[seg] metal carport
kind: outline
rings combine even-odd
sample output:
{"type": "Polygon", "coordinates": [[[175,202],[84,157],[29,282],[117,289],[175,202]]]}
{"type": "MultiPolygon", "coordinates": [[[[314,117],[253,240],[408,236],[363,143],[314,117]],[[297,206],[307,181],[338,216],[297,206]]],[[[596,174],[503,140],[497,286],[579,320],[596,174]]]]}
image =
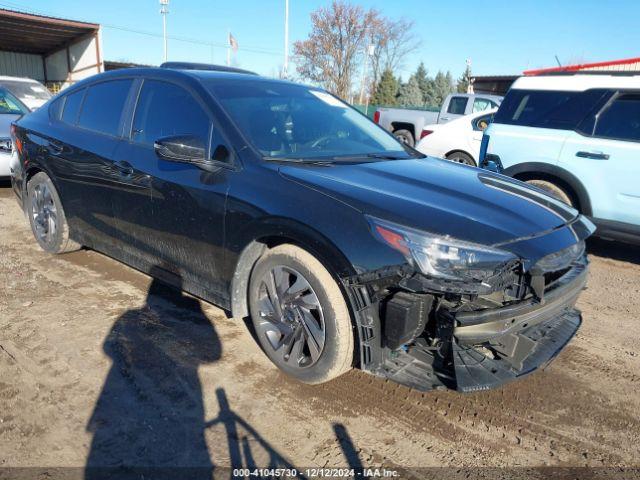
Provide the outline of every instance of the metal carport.
{"type": "Polygon", "coordinates": [[[104,70],[101,52],[101,37],[99,24],[62,19],[9,10],[0,9],[0,75],[34,78],[44,83],[51,89],[55,90],[104,70]]]}

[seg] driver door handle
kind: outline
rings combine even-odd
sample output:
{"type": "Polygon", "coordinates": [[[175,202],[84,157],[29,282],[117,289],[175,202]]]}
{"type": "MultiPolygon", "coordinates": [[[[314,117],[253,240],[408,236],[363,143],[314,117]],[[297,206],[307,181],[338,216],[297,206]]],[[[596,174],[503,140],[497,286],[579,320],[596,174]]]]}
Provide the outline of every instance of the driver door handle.
{"type": "Polygon", "coordinates": [[[609,154],[606,154],[602,152],[594,152],[582,151],[578,151],[576,154],[577,157],[584,158],[600,160],[607,160],[610,158],[609,154]]]}
{"type": "Polygon", "coordinates": [[[134,169],[133,167],[129,162],[125,161],[119,161],[114,164],[115,167],[122,176],[130,176],[134,173],[134,169]]]}

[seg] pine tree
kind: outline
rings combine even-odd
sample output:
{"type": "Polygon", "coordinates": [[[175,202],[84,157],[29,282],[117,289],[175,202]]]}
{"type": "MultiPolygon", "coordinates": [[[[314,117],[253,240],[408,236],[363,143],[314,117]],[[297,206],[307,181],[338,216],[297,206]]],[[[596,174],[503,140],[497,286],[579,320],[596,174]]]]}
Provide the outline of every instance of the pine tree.
{"type": "Polygon", "coordinates": [[[398,104],[402,106],[409,106],[414,107],[423,105],[423,96],[416,76],[412,75],[409,79],[408,82],[400,86],[398,93],[398,104]]]}
{"type": "Polygon", "coordinates": [[[448,72],[445,74],[440,71],[436,75],[434,82],[434,87],[433,100],[435,104],[439,106],[442,105],[446,97],[454,91],[453,82],[450,72],[448,72]]]}
{"type": "Polygon", "coordinates": [[[471,69],[468,63],[464,72],[457,82],[457,93],[467,93],[471,82],[471,69]]]}
{"type": "Polygon", "coordinates": [[[396,104],[396,97],[398,90],[398,86],[397,81],[391,70],[388,69],[383,72],[372,99],[372,103],[376,105],[384,105],[391,106],[396,104]]]}
{"type": "Polygon", "coordinates": [[[428,105],[429,105],[432,99],[433,92],[433,88],[432,81],[428,76],[428,72],[423,63],[422,61],[414,74],[416,78],[420,89],[422,94],[422,103],[428,105]]]}

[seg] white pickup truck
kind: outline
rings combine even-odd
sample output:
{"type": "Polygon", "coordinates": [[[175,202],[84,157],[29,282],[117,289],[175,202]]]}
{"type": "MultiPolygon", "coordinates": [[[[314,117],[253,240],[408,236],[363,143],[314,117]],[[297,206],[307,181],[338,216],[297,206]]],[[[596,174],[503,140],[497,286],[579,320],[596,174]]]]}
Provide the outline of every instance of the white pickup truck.
{"type": "Polygon", "coordinates": [[[481,94],[450,94],[445,100],[439,112],[420,110],[396,108],[378,108],[374,114],[374,121],[390,132],[401,141],[413,147],[421,139],[417,137],[422,134],[424,125],[446,123],[462,116],[498,107],[504,98],[500,96],[481,94]]]}

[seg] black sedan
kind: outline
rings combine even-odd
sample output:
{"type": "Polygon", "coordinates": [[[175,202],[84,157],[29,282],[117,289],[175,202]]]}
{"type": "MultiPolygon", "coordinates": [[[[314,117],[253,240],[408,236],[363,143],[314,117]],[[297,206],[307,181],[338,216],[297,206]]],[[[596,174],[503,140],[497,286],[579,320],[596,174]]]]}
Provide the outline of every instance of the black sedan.
{"type": "Polygon", "coordinates": [[[237,318],[250,316],[263,351],[280,369],[306,383],[326,382],[354,367],[421,389],[444,387],[467,391],[490,388],[530,372],[550,361],[575,334],[582,320],[574,305],[588,275],[583,241],[595,230],[591,223],[572,208],[523,183],[479,169],[424,156],[402,144],[350,106],[321,89],[244,73],[181,66],[170,68],[121,70],[97,75],[68,88],[43,107],[16,122],[13,140],[21,161],[11,180],[40,246],[50,253],[62,253],[85,246],[102,252],[222,307],[237,318]]]}

